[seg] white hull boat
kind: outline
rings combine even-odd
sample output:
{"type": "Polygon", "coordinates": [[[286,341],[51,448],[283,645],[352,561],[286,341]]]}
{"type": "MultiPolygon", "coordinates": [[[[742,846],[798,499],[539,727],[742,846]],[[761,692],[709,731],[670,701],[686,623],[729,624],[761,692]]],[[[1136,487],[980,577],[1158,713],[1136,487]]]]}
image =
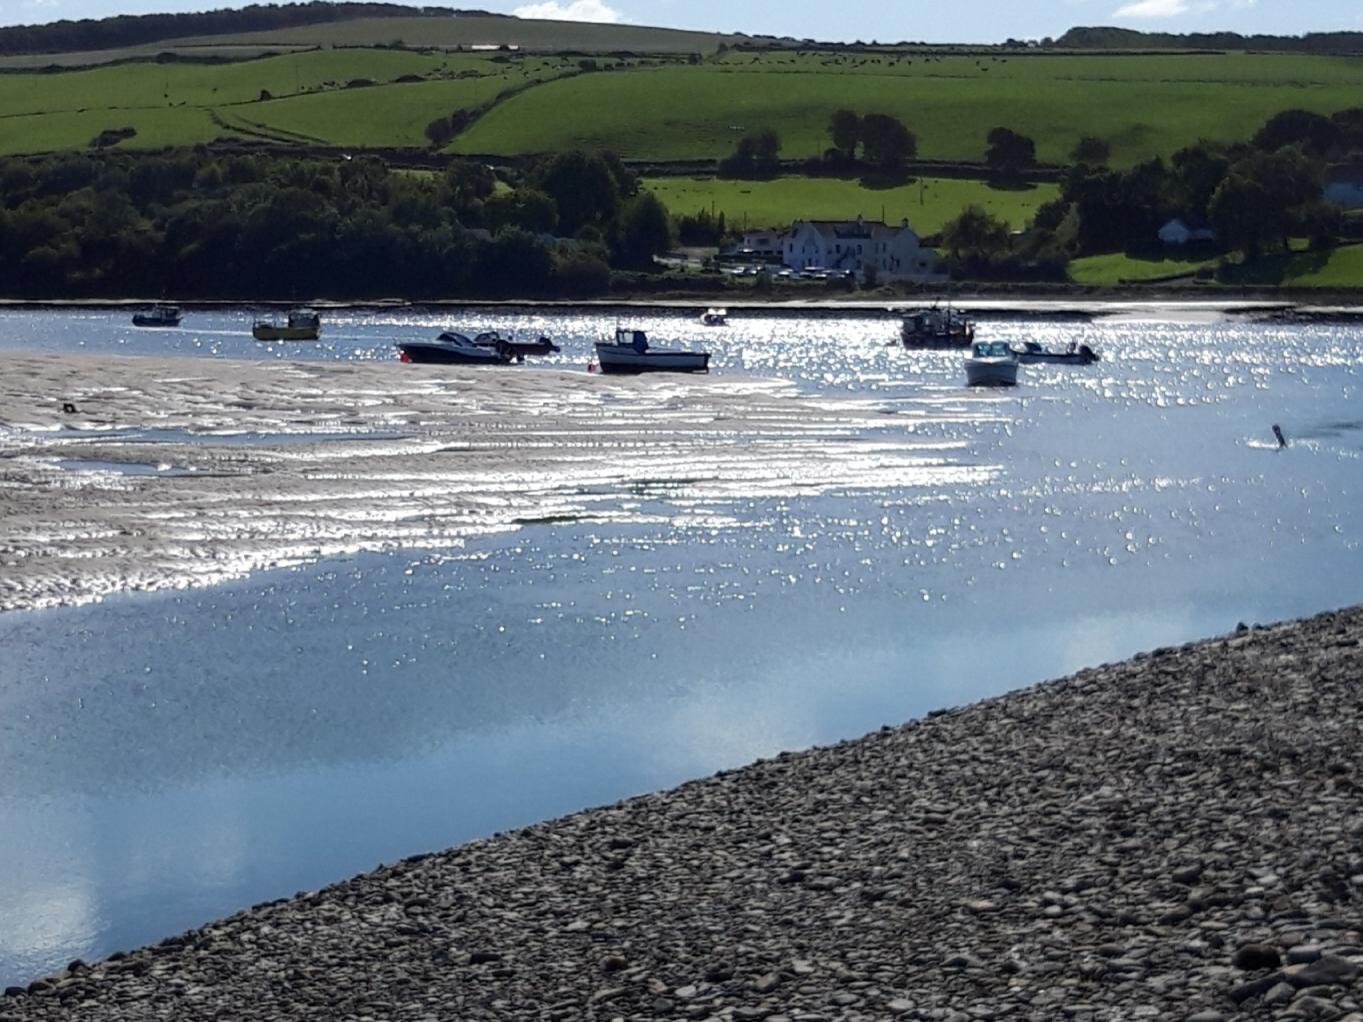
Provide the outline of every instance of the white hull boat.
{"type": "Polygon", "coordinates": [[[1014,386],[1017,382],[1019,358],[1004,341],[978,342],[973,345],[971,354],[964,362],[968,386],[1014,386]]]}
{"type": "Polygon", "coordinates": [[[651,347],[644,331],[617,327],[615,342],[597,342],[595,348],[602,373],[683,372],[708,372],[708,363],[710,356],[708,352],[658,348],[651,347]]]}

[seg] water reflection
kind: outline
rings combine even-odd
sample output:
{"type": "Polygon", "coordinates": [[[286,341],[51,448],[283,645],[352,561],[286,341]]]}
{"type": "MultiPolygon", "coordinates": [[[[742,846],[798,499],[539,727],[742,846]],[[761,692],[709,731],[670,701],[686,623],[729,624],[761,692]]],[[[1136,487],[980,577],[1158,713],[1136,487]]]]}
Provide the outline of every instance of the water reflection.
{"type": "MultiPolygon", "coordinates": [[[[165,935],[257,901],[309,888],[391,859],[661,786],[785,749],[833,740],[1135,651],[1363,599],[1363,475],[1357,407],[1363,340],[1358,330],[1238,325],[988,323],[990,332],[1060,347],[1073,338],[1103,350],[1104,362],[1082,370],[1032,366],[1015,394],[974,395],[959,386],[959,354],[903,352],[875,335],[871,321],[759,320],[718,332],[662,315],[640,321],[660,337],[704,336],[723,371],[794,379],[813,399],[893,422],[848,444],[846,457],[865,459],[848,477],[872,481],[804,494],[777,470],[718,486],[676,466],[641,470],[631,487],[596,495],[597,521],[554,522],[557,505],[535,508],[518,530],[455,553],[395,552],[348,557],[199,591],[113,598],[100,605],[0,616],[0,982],[10,982],[165,935]],[[914,444],[922,444],[929,474],[912,476],[914,444]],[[1281,423],[1291,447],[1270,446],[1272,423],[1281,423]]],[[[431,326],[399,315],[384,323],[328,318],[330,341],[387,357],[383,331],[431,326]]],[[[542,316],[519,328],[569,339],[562,357],[580,359],[603,319],[542,316]]]]}

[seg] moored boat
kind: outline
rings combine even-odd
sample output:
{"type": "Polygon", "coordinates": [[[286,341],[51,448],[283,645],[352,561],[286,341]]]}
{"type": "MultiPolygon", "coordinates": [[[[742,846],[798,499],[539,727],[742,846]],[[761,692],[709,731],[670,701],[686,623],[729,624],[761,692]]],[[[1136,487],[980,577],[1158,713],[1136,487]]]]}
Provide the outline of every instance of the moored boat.
{"type": "Polygon", "coordinates": [[[434,339],[428,339],[396,342],[400,360],[405,362],[434,364],[507,365],[515,356],[505,339],[499,339],[502,343],[480,344],[463,334],[447,330],[434,339]]]}
{"type": "Polygon", "coordinates": [[[709,308],[700,317],[700,324],[708,326],[722,326],[727,325],[727,310],[722,308],[709,308]]]}
{"type": "Polygon", "coordinates": [[[930,307],[910,311],[904,314],[901,324],[901,341],[906,347],[919,348],[967,347],[973,342],[975,330],[973,321],[963,313],[951,307],[934,304],[930,307]]]}
{"type": "Polygon", "coordinates": [[[638,373],[654,371],[679,372],[708,372],[709,352],[680,350],[650,347],[645,331],[629,328],[616,328],[614,342],[597,342],[595,346],[602,373],[638,373]]]}
{"type": "Polygon", "coordinates": [[[132,320],[133,325],[143,327],[174,327],[180,324],[182,317],[181,309],[173,305],[157,304],[149,312],[138,312],[133,315],[132,320]]]}
{"type": "Polygon", "coordinates": [[[1027,341],[1014,350],[1021,364],[1031,364],[1036,363],[1045,364],[1086,365],[1099,361],[1101,356],[1088,345],[1071,343],[1066,351],[1048,351],[1035,341],[1027,341]]]}
{"type": "Polygon", "coordinates": [[[518,341],[513,336],[502,336],[498,330],[479,332],[473,339],[473,344],[483,347],[509,351],[513,356],[520,357],[528,355],[544,355],[557,352],[561,349],[547,337],[543,335],[532,341],[518,341]]]}
{"type": "Polygon", "coordinates": [[[1019,363],[1018,355],[1003,341],[974,342],[970,356],[964,362],[968,386],[1016,386],[1019,363]]]}
{"type": "Polygon", "coordinates": [[[273,317],[266,319],[257,319],[253,322],[252,335],[256,340],[266,341],[287,340],[317,340],[320,333],[320,317],[318,313],[309,309],[291,310],[283,323],[273,317]]]}

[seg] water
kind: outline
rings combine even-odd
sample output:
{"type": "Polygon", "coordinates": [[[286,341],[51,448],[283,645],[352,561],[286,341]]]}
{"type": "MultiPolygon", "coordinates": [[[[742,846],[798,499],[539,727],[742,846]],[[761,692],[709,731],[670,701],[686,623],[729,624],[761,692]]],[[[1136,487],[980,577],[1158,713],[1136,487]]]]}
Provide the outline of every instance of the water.
{"type": "MultiPolygon", "coordinates": [[[[959,354],[906,352],[889,346],[890,322],[758,318],[710,331],[674,315],[639,319],[657,338],[707,342],[720,373],[784,376],[821,402],[857,402],[887,424],[866,434],[851,483],[824,490],[793,471],[756,489],[648,482],[604,495],[597,520],[534,525],[451,552],[410,550],[352,556],[195,591],[114,597],[98,605],[0,615],[0,982],[12,982],[167,935],[255,902],[314,887],[379,863],[672,783],[780,751],[844,737],[1141,650],[1363,600],[1363,333],[1355,327],[1156,323],[983,323],[990,336],[1092,344],[1105,358],[1092,368],[1024,366],[1017,391],[975,394],[960,387],[959,354]],[[887,479],[879,464],[903,444],[930,441],[943,471],[887,479]],[[1274,422],[1292,443],[1277,451],[1274,422]]],[[[0,346],[277,358],[248,339],[193,333],[193,313],[180,337],[123,327],[113,313],[0,314],[0,346]]],[[[452,319],[328,317],[322,358],[390,358],[392,334],[457,324],[452,319]]],[[[518,320],[564,344],[558,364],[580,368],[613,320],[563,315],[518,320]]]]}

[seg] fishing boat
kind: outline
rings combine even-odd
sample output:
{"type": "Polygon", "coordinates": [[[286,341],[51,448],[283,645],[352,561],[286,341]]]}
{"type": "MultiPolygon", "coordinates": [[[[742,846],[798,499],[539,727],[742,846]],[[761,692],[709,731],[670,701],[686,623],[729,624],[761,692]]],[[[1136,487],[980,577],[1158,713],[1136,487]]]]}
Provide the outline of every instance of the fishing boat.
{"type": "Polygon", "coordinates": [[[290,311],[282,323],[273,317],[266,319],[257,319],[253,322],[252,335],[256,340],[265,341],[292,340],[317,340],[320,333],[320,315],[310,308],[290,311]]]}
{"type": "Polygon", "coordinates": [[[707,326],[723,326],[727,325],[727,310],[722,308],[709,308],[700,317],[700,324],[707,326]]]}
{"type": "Polygon", "coordinates": [[[132,320],[133,325],[141,327],[174,327],[180,324],[182,317],[182,311],[177,307],[172,305],[156,304],[147,312],[138,312],[133,315],[132,320]]]}
{"type": "Polygon", "coordinates": [[[434,339],[396,342],[400,360],[404,362],[434,364],[497,365],[509,364],[516,356],[504,338],[501,343],[481,344],[461,333],[446,331],[434,339]]]}
{"type": "Polygon", "coordinates": [[[474,336],[472,343],[481,347],[508,351],[514,356],[519,358],[529,355],[546,355],[561,350],[545,334],[532,341],[518,341],[511,335],[503,336],[498,330],[482,331],[474,336]]]}
{"type": "Polygon", "coordinates": [[[1019,357],[1005,341],[985,341],[974,343],[970,356],[964,362],[968,386],[1012,386],[1017,384],[1019,357]]]}
{"type": "Polygon", "coordinates": [[[1087,365],[1100,360],[1100,355],[1088,345],[1071,343],[1066,351],[1048,351],[1035,341],[1027,341],[1014,350],[1021,364],[1029,364],[1038,363],[1042,364],[1087,365]]]}
{"type": "Polygon", "coordinates": [[[638,373],[655,371],[678,372],[708,372],[709,352],[651,347],[644,330],[617,327],[614,342],[600,341],[595,346],[602,373],[638,373]]]}
{"type": "Polygon", "coordinates": [[[904,314],[901,324],[901,340],[904,346],[914,348],[966,348],[973,342],[975,331],[974,323],[970,318],[950,305],[942,306],[935,304],[929,307],[910,311],[904,314]]]}

